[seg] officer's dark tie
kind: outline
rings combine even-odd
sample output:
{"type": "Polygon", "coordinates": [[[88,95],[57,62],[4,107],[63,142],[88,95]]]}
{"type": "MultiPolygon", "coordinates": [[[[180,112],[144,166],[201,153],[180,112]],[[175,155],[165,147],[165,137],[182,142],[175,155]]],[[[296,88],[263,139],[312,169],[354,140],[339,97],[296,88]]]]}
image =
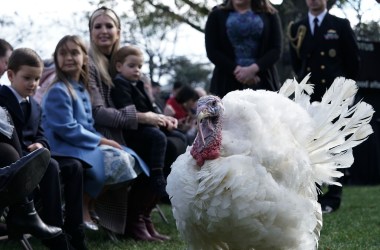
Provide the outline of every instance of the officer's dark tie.
{"type": "Polygon", "coordinates": [[[30,111],[30,105],[28,101],[26,100],[25,100],[21,102],[20,105],[23,112],[25,121],[27,121],[29,119],[30,111]]]}
{"type": "Polygon", "coordinates": [[[314,21],[314,31],[313,35],[316,36],[319,31],[319,27],[320,29],[319,25],[319,21],[317,17],[315,17],[313,23],[314,21]]]}

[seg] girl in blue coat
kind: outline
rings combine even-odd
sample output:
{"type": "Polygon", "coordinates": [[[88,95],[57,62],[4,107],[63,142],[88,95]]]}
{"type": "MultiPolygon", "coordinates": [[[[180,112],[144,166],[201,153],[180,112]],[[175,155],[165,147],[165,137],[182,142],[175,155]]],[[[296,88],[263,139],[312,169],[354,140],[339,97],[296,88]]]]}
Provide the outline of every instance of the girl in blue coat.
{"type": "Polygon", "coordinates": [[[146,172],[146,167],[134,152],[112,140],[106,139],[94,129],[94,123],[92,115],[90,96],[87,89],[88,85],[88,70],[87,65],[88,59],[85,45],[78,36],[65,36],[59,42],[56,47],[54,54],[54,60],[56,67],[56,78],[45,95],[42,102],[43,110],[43,126],[46,132],[46,136],[50,143],[53,154],[76,158],[83,162],[86,167],[84,178],[84,198],[83,209],[85,225],[89,228],[96,230],[96,225],[91,222],[91,218],[89,212],[89,205],[90,201],[98,196],[105,185],[110,184],[116,184],[134,179],[142,170],[146,172]]]}

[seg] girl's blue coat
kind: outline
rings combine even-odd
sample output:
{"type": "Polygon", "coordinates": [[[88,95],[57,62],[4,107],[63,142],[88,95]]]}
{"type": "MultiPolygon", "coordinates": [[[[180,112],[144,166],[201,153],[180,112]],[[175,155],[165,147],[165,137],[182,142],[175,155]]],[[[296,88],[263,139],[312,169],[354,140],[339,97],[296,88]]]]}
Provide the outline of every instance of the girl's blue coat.
{"type": "Polygon", "coordinates": [[[104,163],[102,151],[98,147],[101,136],[94,128],[94,122],[92,116],[90,96],[85,88],[80,84],[76,82],[71,82],[75,95],[74,97],[70,95],[70,92],[64,83],[60,82],[53,84],[44,97],[42,103],[43,111],[42,124],[51,147],[52,155],[65,156],[76,158],[85,162],[92,167],[86,170],[86,176],[84,188],[86,193],[94,197],[98,195],[102,188],[105,180],[104,169],[104,163]]]}

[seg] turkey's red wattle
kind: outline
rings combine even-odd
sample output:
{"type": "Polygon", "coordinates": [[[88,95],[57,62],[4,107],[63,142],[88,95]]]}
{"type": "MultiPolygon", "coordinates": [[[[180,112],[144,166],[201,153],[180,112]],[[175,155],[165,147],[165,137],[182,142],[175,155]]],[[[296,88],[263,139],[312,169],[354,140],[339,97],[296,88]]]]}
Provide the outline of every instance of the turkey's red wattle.
{"type": "Polygon", "coordinates": [[[220,155],[221,137],[220,133],[218,136],[205,145],[204,145],[200,142],[199,138],[196,139],[190,152],[193,157],[196,161],[198,166],[202,167],[206,159],[207,160],[212,160],[218,158],[220,155]]]}

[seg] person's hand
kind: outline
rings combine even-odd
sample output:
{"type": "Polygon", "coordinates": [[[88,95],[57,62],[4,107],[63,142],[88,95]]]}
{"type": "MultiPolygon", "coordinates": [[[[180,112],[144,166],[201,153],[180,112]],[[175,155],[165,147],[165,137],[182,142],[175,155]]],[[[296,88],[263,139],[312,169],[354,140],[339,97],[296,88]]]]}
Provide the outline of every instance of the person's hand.
{"type": "Polygon", "coordinates": [[[252,65],[244,67],[240,66],[237,66],[234,72],[235,78],[240,82],[244,84],[251,85],[257,84],[260,80],[260,79],[257,75],[259,68],[257,64],[252,64],[252,65]]]}
{"type": "Polygon", "coordinates": [[[189,115],[184,118],[178,120],[178,128],[183,131],[187,131],[196,125],[195,121],[191,115],[189,115]]]}
{"type": "Polygon", "coordinates": [[[177,128],[178,126],[178,120],[175,118],[170,116],[166,116],[164,117],[166,124],[165,126],[169,131],[177,128]]]}
{"type": "Polygon", "coordinates": [[[122,150],[122,146],[118,143],[116,141],[105,138],[101,138],[99,145],[107,145],[112,147],[117,148],[122,150]]]}
{"type": "Polygon", "coordinates": [[[245,84],[249,86],[251,86],[259,83],[260,81],[260,77],[256,76],[255,75],[252,79],[248,80],[242,84],[245,84]]]}
{"type": "Polygon", "coordinates": [[[155,113],[150,111],[148,112],[142,113],[138,113],[138,117],[139,123],[152,125],[155,126],[160,127],[164,127],[170,130],[177,128],[178,124],[178,123],[177,119],[173,117],[155,113]]]}
{"type": "Polygon", "coordinates": [[[28,148],[29,152],[32,152],[40,148],[41,148],[45,147],[40,143],[34,143],[30,145],[26,148],[28,148]]]}
{"type": "Polygon", "coordinates": [[[162,127],[166,127],[167,121],[166,116],[161,114],[153,113],[155,112],[147,111],[149,112],[139,113],[137,114],[139,123],[153,125],[153,126],[162,127]]]}
{"type": "Polygon", "coordinates": [[[157,114],[153,112],[149,111],[150,112],[141,112],[137,113],[138,121],[139,123],[143,124],[147,124],[155,126],[164,126],[165,123],[163,119],[157,114]]]}

